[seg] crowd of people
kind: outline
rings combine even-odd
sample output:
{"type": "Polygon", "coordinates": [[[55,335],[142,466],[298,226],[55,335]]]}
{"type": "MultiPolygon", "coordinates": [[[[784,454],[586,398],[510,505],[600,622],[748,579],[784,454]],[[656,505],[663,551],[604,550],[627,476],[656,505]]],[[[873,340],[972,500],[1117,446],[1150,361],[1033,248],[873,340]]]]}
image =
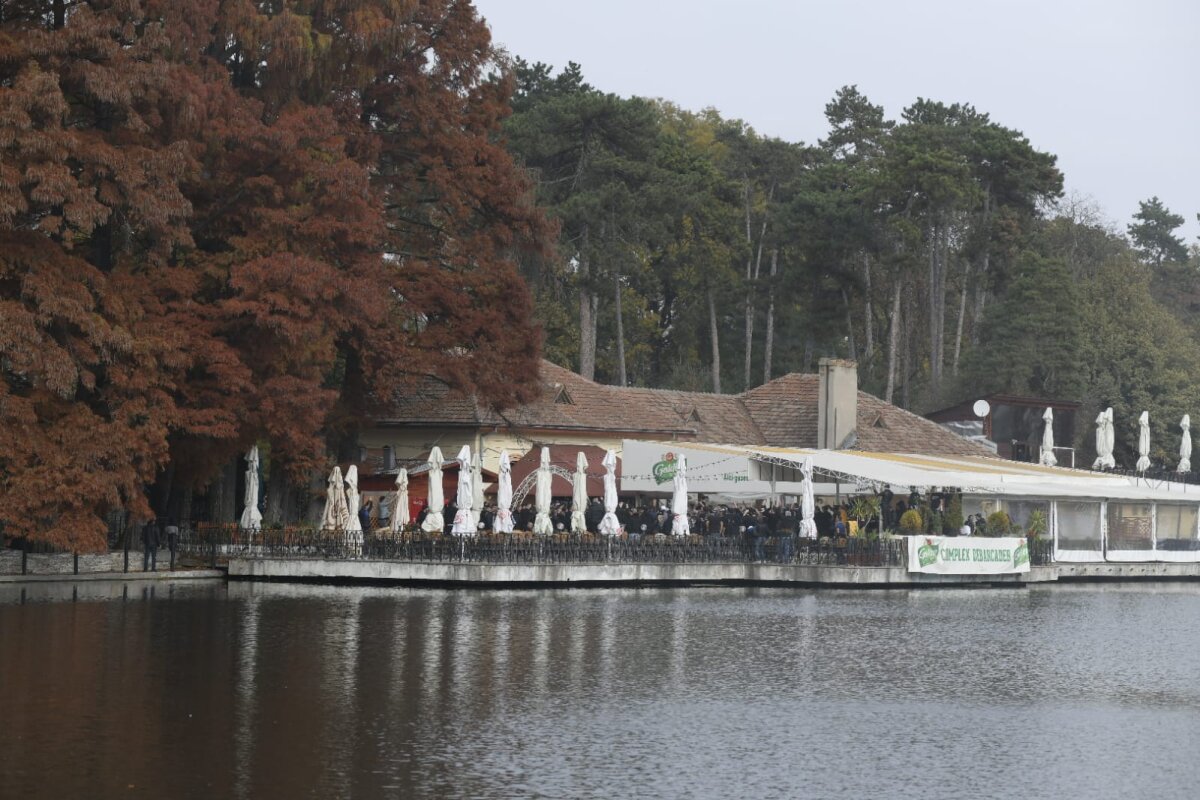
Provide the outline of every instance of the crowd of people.
{"type": "MultiPolygon", "coordinates": [[[[699,501],[689,505],[688,518],[690,532],[694,535],[727,537],[742,536],[753,538],[797,535],[802,514],[799,504],[752,505],[748,504],[715,504],[699,501]]],[[[618,505],[615,514],[623,532],[632,537],[672,533],[673,517],[669,504],[664,501],[637,504],[622,501],[618,505]]],[[[859,521],[849,518],[847,506],[826,506],[817,508],[814,518],[819,536],[853,535],[859,532],[859,521]]],[[[571,532],[572,504],[556,501],[551,503],[549,515],[552,528],[557,532],[571,532]]],[[[585,528],[588,533],[598,533],[605,511],[599,498],[591,498],[584,511],[585,528]]],[[[532,532],[537,514],[534,504],[529,501],[513,512],[514,530],[532,532]]],[[[483,532],[492,530],[496,512],[495,504],[488,504],[483,507],[478,526],[483,532]]],[[[458,508],[448,501],[442,511],[446,534],[450,530],[458,508]]],[[[423,507],[413,523],[419,529],[423,526],[429,510],[423,507]]],[[[865,521],[861,528],[866,529],[870,524],[865,521]]]]}
{"type": "MultiPolygon", "coordinates": [[[[691,534],[709,537],[784,538],[800,535],[802,514],[800,503],[712,503],[701,500],[689,504],[688,525],[691,534]]],[[[904,512],[915,508],[924,519],[931,513],[945,514],[951,497],[937,492],[922,494],[914,490],[910,494],[897,496],[886,490],[880,494],[876,510],[856,517],[852,503],[817,505],[814,515],[817,536],[834,538],[898,530],[904,512]]],[[[640,504],[622,500],[614,511],[623,532],[633,538],[673,533],[673,517],[668,500],[648,500],[640,504]]],[[[557,498],[550,506],[550,524],[555,532],[572,533],[572,504],[557,498]]],[[[387,527],[390,515],[385,502],[374,508],[368,500],[360,511],[363,530],[387,527]]],[[[585,528],[588,533],[598,533],[605,511],[600,498],[592,497],[584,509],[585,528]]],[[[514,530],[532,532],[537,514],[534,503],[530,501],[513,510],[514,530]]],[[[965,518],[961,526],[950,534],[978,535],[987,528],[983,516],[976,514],[965,518]]],[[[477,524],[480,531],[493,531],[497,506],[493,503],[486,503],[477,524]]],[[[451,499],[443,509],[445,533],[449,534],[458,509],[451,499]]],[[[414,520],[415,527],[420,530],[429,511],[423,507],[414,520]]]]}

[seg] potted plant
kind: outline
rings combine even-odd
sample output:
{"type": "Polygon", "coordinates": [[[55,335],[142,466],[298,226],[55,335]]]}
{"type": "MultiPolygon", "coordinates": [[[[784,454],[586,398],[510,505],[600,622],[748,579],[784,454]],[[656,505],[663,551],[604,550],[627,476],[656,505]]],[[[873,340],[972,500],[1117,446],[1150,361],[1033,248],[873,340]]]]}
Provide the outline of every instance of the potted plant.
{"type": "Polygon", "coordinates": [[[924,522],[918,509],[908,509],[900,518],[900,525],[901,533],[905,535],[918,535],[922,533],[924,526],[924,522]]]}
{"type": "Polygon", "coordinates": [[[956,494],[951,500],[943,519],[944,531],[952,535],[958,535],[964,523],[964,519],[961,495],[956,494]]]}
{"type": "Polygon", "coordinates": [[[986,536],[995,538],[1008,536],[1012,529],[1012,521],[1006,511],[998,510],[988,515],[986,522],[986,536]]]}
{"type": "Polygon", "coordinates": [[[1028,521],[1026,534],[1028,538],[1036,540],[1047,534],[1048,528],[1048,524],[1045,512],[1041,509],[1034,509],[1031,513],[1028,521]]]}
{"type": "Polygon", "coordinates": [[[873,520],[878,520],[880,515],[880,499],[875,496],[860,495],[854,498],[848,509],[849,516],[858,522],[858,535],[867,536],[867,525],[873,520]]]}

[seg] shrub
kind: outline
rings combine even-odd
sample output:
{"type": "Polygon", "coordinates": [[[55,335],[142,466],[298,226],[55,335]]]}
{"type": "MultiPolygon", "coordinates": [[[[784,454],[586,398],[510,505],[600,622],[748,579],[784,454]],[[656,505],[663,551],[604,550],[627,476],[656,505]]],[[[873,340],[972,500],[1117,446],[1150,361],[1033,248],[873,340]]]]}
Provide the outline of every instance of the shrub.
{"type": "Polygon", "coordinates": [[[961,495],[955,495],[950,502],[944,518],[945,527],[956,535],[964,523],[961,495]]]}
{"type": "Polygon", "coordinates": [[[915,509],[909,509],[901,516],[900,523],[900,527],[903,533],[911,535],[920,533],[923,529],[924,524],[921,515],[919,511],[915,509]]]}
{"type": "Polygon", "coordinates": [[[986,535],[990,537],[1003,537],[1009,535],[1012,527],[1012,521],[1008,514],[1003,510],[999,510],[987,516],[986,525],[986,535]]]}

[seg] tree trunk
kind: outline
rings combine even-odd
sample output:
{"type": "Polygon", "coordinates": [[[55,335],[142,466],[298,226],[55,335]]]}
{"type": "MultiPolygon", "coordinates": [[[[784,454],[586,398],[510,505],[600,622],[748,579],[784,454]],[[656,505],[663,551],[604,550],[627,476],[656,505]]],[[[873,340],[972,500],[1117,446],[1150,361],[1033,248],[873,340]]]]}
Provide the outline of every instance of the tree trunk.
{"type": "Polygon", "coordinates": [[[273,459],[270,466],[270,473],[267,480],[266,493],[266,512],[264,516],[264,524],[281,524],[284,520],[284,501],[288,487],[283,467],[279,462],[273,459]]]}
{"type": "Polygon", "coordinates": [[[209,513],[210,521],[217,523],[228,523],[236,521],[236,502],[237,464],[236,460],[223,467],[209,488],[209,513]]]}
{"type": "Polygon", "coordinates": [[[595,380],[596,329],[596,315],[597,301],[590,283],[591,279],[589,241],[589,226],[584,226],[580,258],[579,277],[580,356],[579,374],[589,380],[595,380]]]}
{"type": "Polygon", "coordinates": [[[857,356],[856,337],[853,322],[852,311],[849,296],[843,286],[841,293],[844,304],[846,318],[848,341],[849,355],[849,359],[853,361],[857,361],[857,356]]]}
{"type": "Polygon", "coordinates": [[[986,271],[988,267],[988,256],[985,252],[979,276],[976,281],[973,320],[970,339],[973,346],[978,345],[982,319],[986,300],[986,271]]]}
{"type": "Polygon", "coordinates": [[[157,512],[158,516],[163,517],[170,515],[169,506],[173,489],[175,470],[175,465],[172,461],[168,465],[160,482],[160,492],[157,512]]]}
{"type": "Polygon", "coordinates": [[[618,273],[615,277],[614,303],[615,307],[617,346],[617,383],[621,386],[628,386],[627,380],[624,339],[622,307],[622,290],[620,276],[618,273]]]}
{"type": "MultiPolygon", "coordinates": [[[[975,307],[971,332],[971,342],[973,346],[978,344],[981,319],[985,302],[987,273],[990,265],[990,226],[991,206],[990,183],[985,190],[984,202],[983,223],[985,237],[989,237],[985,242],[978,276],[975,289],[975,307]]],[[[1076,226],[1072,226],[1072,231],[1076,230],[1076,226]]]]}
{"type": "Polygon", "coordinates": [[[182,492],[179,520],[180,526],[190,526],[192,517],[193,497],[193,488],[189,485],[185,485],[182,492]]]}
{"type": "Polygon", "coordinates": [[[867,361],[873,360],[874,352],[873,321],[872,289],[871,280],[871,269],[868,255],[864,253],[863,258],[865,298],[864,309],[865,346],[864,356],[867,361]]]}
{"type": "Polygon", "coordinates": [[[596,318],[597,299],[586,283],[580,286],[579,296],[580,308],[580,375],[589,380],[594,380],[595,374],[596,330],[596,318]]]}
{"type": "Polygon", "coordinates": [[[910,409],[910,387],[912,375],[913,338],[912,321],[915,316],[913,294],[911,287],[905,294],[902,333],[901,364],[901,376],[903,380],[901,387],[901,407],[910,409]]]}
{"type": "Polygon", "coordinates": [[[958,373],[964,327],[964,321],[966,308],[970,270],[970,260],[966,258],[964,268],[963,283],[960,295],[960,300],[955,338],[955,343],[952,367],[952,374],[957,377],[958,373]]]}
{"type": "Polygon", "coordinates": [[[942,298],[944,294],[941,290],[941,243],[942,227],[935,223],[931,227],[928,235],[929,249],[929,282],[928,286],[930,357],[930,389],[935,397],[940,390],[942,361],[940,342],[942,327],[942,298]]]}
{"type": "Polygon", "coordinates": [[[773,343],[774,335],[775,281],[777,274],[778,249],[771,249],[771,290],[768,302],[764,349],[764,383],[769,382],[772,378],[773,343]]]}
{"type": "Polygon", "coordinates": [[[902,287],[901,278],[896,276],[893,291],[888,348],[888,359],[887,378],[885,394],[885,401],[889,404],[893,402],[896,379],[896,375],[901,307],[901,291],[902,287]]]}
{"type": "MultiPolygon", "coordinates": [[[[752,349],[756,299],[756,289],[760,277],[765,235],[768,225],[768,215],[764,213],[758,240],[757,248],[755,248],[752,232],[751,188],[749,179],[744,177],[745,229],[748,250],[746,270],[746,289],[744,371],[743,384],[745,389],[752,388],[752,349]]],[[[774,185],[772,184],[767,195],[768,205],[773,197],[774,185]]]]}
{"type": "Polygon", "coordinates": [[[721,381],[721,372],[719,338],[719,332],[713,291],[709,287],[707,294],[711,342],[712,384],[714,393],[722,394],[721,381]]]}

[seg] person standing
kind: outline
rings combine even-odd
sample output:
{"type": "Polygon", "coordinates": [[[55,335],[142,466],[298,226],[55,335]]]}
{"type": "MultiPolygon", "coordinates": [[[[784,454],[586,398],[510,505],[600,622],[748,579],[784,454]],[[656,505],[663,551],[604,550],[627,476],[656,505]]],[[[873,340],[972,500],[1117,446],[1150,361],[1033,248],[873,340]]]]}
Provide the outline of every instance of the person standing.
{"type": "Polygon", "coordinates": [[[170,555],[170,568],[174,570],[179,532],[179,528],[173,517],[168,517],[164,530],[166,537],[170,555]]]}
{"type": "Polygon", "coordinates": [[[393,496],[385,493],[380,499],[378,507],[378,525],[380,528],[387,529],[390,527],[391,507],[393,496]]]}
{"type": "Polygon", "coordinates": [[[791,509],[786,509],[779,519],[777,527],[778,547],[778,558],[781,563],[790,563],[792,559],[794,550],[794,538],[796,530],[796,519],[791,509]]]}
{"type": "Polygon", "coordinates": [[[373,502],[368,498],[362,505],[358,512],[359,519],[362,531],[367,534],[371,529],[371,514],[373,507],[373,502]]]}
{"type": "Polygon", "coordinates": [[[155,519],[151,518],[143,527],[142,532],[143,556],[143,571],[156,571],[157,551],[160,541],[160,531],[155,519]]]}

